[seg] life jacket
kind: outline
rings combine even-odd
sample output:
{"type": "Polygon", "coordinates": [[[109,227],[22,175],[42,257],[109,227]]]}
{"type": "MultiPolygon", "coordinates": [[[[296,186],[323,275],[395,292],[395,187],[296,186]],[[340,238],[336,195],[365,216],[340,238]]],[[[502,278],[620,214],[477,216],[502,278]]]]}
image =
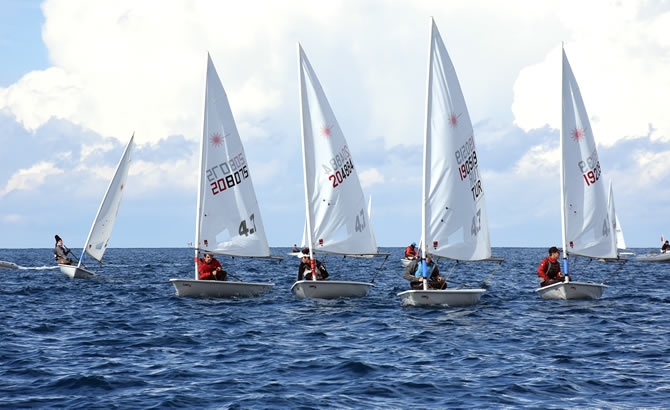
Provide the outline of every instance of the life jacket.
{"type": "Polygon", "coordinates": [[[412,247],[411,245],[407,247],[405,251],[405,257],[416,257],[418,253],[415,247],[412,247]]]}
{"type": "Polygon", "coordinates": [[[560,263],[558,260],[554,262],[549,258],[547,258],[547,263],[548,261],[547,267],[546,274],[549,279],[555,279],[560,271],[560,263]]]}

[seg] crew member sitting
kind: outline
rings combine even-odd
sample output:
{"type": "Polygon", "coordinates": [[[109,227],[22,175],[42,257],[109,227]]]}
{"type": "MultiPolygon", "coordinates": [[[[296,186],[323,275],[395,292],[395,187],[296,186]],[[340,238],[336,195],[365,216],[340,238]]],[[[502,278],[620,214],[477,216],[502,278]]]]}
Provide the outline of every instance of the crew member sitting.
{"type": "Polygon", "coordinates": [[[561,271],[561,265],[558,259],[560,256],[560,250],[556,247],[552,247],[548,249],[549,256],[542,260],[538,267],[537,272],[541,282],[540,286],[543,287],[553,284],[570,280],[569,276],[564,275],[561,271]]]}
{"type": "Polygon", "coordinates": [[[415,242],[412,242],[405,250],[405,258],[410,259],[416,259],[419,255],[419,251],[417,247],[415,242]]]}
{"type": "Polygon", "coordinates": [[[219,261],[213,257],[211,253],[205,253],[202,259],[196,259],[198,266],[199,280],[214,280],[225,281],[227,276],[227,272],[223,269],[219,261]]]}

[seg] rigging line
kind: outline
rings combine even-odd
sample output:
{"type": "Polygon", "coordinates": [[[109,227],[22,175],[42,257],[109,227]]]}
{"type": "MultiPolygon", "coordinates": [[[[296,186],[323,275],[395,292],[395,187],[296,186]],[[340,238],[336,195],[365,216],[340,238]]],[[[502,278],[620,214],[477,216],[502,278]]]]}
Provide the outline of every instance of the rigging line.
{"type": "Polygon", "coordinates": [[[622,269],[624,265],[628,262],[628,259],[622,259],[622,262],[618,268],[606,278],[606,280],[601,283],[604,284],[610,280],[616,273],[622,269]]]}
{"type": "Polygon", "coordinates": [[[503,261],[501,260],[497,262],[499,263],[498,264],[494,269],[487,279],[483,282],[481,287],[484,288],[485,288],[487,284],[494,274],[500,267],[501,266],[503,261]]]}
{"type": "Polygon", "coordinates": [[[373,276],[370,282],[370,283],[374,283],[376,277],[381,271],[384,265],[388,259],[390,255],[391,254],[386,254],[386,256],[380,267],[379,267],[373,276]]]}

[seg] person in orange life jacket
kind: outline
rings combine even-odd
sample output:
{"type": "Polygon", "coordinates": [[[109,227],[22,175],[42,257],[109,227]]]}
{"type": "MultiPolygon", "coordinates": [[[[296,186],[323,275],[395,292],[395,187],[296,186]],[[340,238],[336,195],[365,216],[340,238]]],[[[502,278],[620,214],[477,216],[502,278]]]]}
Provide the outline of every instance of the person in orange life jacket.
{"type": "MultiPolygon", "coordinates": [[[[301,258],[301,262],[299,266],[298,273],[298,281],[303,280],[312,280],[312,276],[310,259],[309,254],[304,252],[304,249],[301,258]]],[[[327,279],[329,275],[324,265],[319,261],[315,259],[315,266],[317,271],[316,280],[323,280],[327,279]]]]}
{"type": "Polygon", "coordinates": [[[419,254],[419,250],[416,248],[416,244],[417,243],[413,242],[405,249],[405,258],[412,259],[413,259],[417,258],[419,254]]]}
{"type": "Polygon", "coordinates": [[[223,269],[219,261],[213,257],[211,253],[205,253],[202,259],[195,258],[198,265],[199,280],[214,280],[225,281],[227,276],[227,272],[223,269]]]}
{"type": "Polygon", "coordinates": [[[537,271],[537,273],[541,281],[541,287],[547,286],[556,283],[570,280],[569,276],[564,275],[561,271],[561,264],[559,260],[561,251],[556,247],[552,247],[548,249],[549,256],[543,259],[539,265],[537,271]]]}
{"type": "Polygon", "coordinates": [[[432,259],[431,255],[426,255],[426,264],[429,274],[425,279],[423,273],[423,264],[421,260],[416,260],[410,263],[403,271],[403,278],[410,281],[410,289],[415,290],[423,290],[423,281],[428,279],[428,289],[445,289],[447,286],[445,279],[439,275],[439,268],[432,259]]]}

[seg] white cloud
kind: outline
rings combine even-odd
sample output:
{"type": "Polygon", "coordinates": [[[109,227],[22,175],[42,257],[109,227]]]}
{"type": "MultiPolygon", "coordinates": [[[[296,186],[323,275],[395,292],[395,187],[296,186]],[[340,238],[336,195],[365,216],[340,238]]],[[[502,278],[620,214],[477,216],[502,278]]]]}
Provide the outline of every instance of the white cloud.
{"type": "MultiPolygon", "coordinates": [[[[565,50],[584,99],[596,140],[600,144],[610,146],[620,140],[648,136],[650,125],[657,130],[650,135],[652,140],[670,141],[670,120],[662,103],[666,98],[666,90],[670,88],[670,60],[662,57],[670,53],[670,23],[670,9],[647,17],[641,16],[643,9],[648,3],[633,1],[601,1],[589,2],[577,1],[566,1],[559,14],[560,21],[571,31],[571,38],[566,39],[565,50]]],[[[516,124],[526,130],[543,127],[546,123],[554,128],[560,128],[560,89],[561,45],[557,43],[542,60],[521,70],[514,86],[514,101],[512,105],[516,124]]]]}
{"type": "Polygon", "coordinates": [[[65,171],[58,168],[51,162],[40,162],[27,169],[21,169],[11,176],[4,188],[0,192],[0,198],[14,191],[34,191],[39,189],[45,182],[48,177],[61,174],[65,171]]]}
{"type": "Polygon", "coordinates": [[[384,176],[379,170],[375,168],[370,168],[372,169],[367,169],[359,173],[359,179],[361,184],[364,189],[372,186],[376,184],[384,184],[384,176]]]}

